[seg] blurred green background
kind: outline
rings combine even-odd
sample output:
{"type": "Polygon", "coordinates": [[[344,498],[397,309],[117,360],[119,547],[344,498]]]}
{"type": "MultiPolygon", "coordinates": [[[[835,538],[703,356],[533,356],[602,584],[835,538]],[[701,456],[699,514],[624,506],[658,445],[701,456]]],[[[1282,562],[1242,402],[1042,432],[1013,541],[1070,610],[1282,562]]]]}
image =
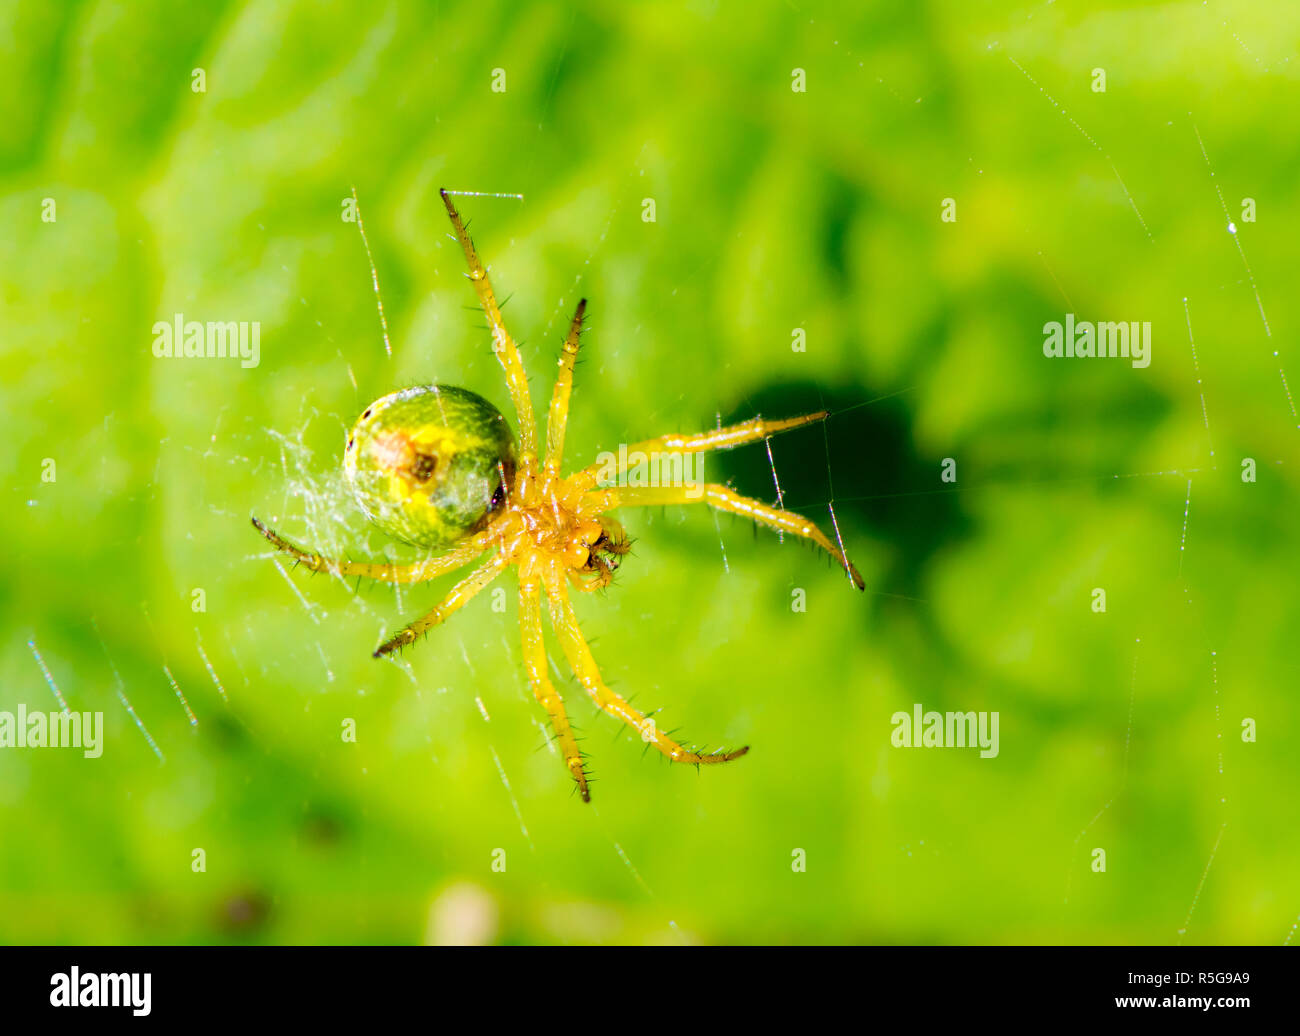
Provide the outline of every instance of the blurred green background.
{"type": "Polygon", "coordinates": [[[105,753],[0,750],[0,938],[13,942],[1284,942],[1300,911],[1300,806],[1296,806],[1297,420],[1278,369],[1295,363],[1300,8],[1282,3],[877,2],[858,12],[808,3],[58,3],[0,3],[0,289],[5,577],[0,583],[0,710],[54,708],[31,639],[71,708],[105,713],[105,753]],[[772,500],[838,525],[869,586],[858,596],[821,556],[700,508],[625,513],[636,548],[609,594],[576,602],[610,684],[702,744],[752,744],[746,759],[709,772],[667,766],[561,682],[599,779],[585,807],[546,742],[521,666],[512,575],[503,614],[484,595],[394,666],[368,657],[379,639],[433,604],[446,584],[395,591],[279,572],[247,522],[254,512],[302,541],[357,557],[411,557],[359,519],[338,486],[343,431],[370,400],[398,386],[441,380],[509,404],[436,189],[521,192],[526,201],[462,198],[543,404],[568,316],[580,293],[592,301],[568,441],[574,462],[651,434],[829,405],[829,422],[707,461],[710,475],[772,500]],[[1043,358],[1041,325],[1065,316],[1153,323],[1152,365],[1043,358]],[[189,319],[261,322],[261,365],[154,358],[151,325],[180,311],[189,319]],[[925,708],[999,711],[1001,754],[891,748],[891,714],[925,708]],[[340,215],[355,184],[378,271],[394,352],[386,356],[361,237],[340,215]]]}

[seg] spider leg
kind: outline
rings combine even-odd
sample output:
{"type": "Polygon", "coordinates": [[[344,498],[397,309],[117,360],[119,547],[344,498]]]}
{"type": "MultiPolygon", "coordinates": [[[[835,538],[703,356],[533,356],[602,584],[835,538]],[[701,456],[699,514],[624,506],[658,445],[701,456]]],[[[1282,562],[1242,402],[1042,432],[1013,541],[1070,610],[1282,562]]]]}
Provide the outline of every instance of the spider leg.
{"type": "Polygon", "coordinates": [[[507,564],[503,555],[497,554],[454,586],[440,602],[425,615],[411,623],[377,648],[373,653],[373,657],[378,658],[412,643],[423,633],[444,621],[486,587],[503,571],[507,564]]]}
{"type": "Polygon", "coordinates": [[[544,466],[547,476],[557,476],[561,468],[575,361],[579,348],[579,339],[586,308],[586,298],[579,300],[558,364],[559,372],[553,391],[548,413],[547,444],[544,466]]]}
{"type": "Polygon", "coordinates": [[[552,626],[575,675],[599,708],[635,729],[644,741],[655,746],[663,755],[672,761],[697,765],[727,762],[746,754],[748,746],[727,752],[704,754],[689,751],[661,732],[653,722],[605,685],[589,647],[581,631],[564,583],[547,581],[552,626]]]}
{"type": "Polygon", "coordinates": [[[523,660],[534,695],[549,717],[556,734],[566,765],[577,784],[583,801],[590,802],[590,796],[581,756],[561,698],[549,678],[546,652],[543,639],[539,591],[536,582],[526,582],[521,579],[519,620],[523,645],[523,660]]]}
{"type": "Polygon", "coordinates": [[[295,546],[254,517],[250,520],[258,532],[279,550],[313,572],[323,572],[342,577],[354,576],[392,583],[416,583],[426,581],[461,567],[482,553],[483,548],[472,541],[445,554],[410,564],[362,563],[329,559],[295,546]]]}
{"type": "Polygon", "coordinates": [[[457,238],[465,254],[471,279],[479,299],[493,337],[493,350],[504,370],[508,389],[517,413],[521,460],[527,467],[529,459],[535,460],[537,453],[535,418],[525,370],[517,346],[507,330],[486,269],[483,264],[447,191],[442,189],[440,195],[444,203],[457,238]]]}
{"type": "Polygon", "coordinates": [[[601,478],[619,474],[634,463],[633,458],[636,453],[647,455],[666,452],[697,453],[734,447],[827,418],[828,410],[775,421],[768,421],[758,417],[726,427],[690,434],[668,434],[634,444],[625,451],[620,450],[617,467],[611,472],[605,464],[593,464],[571,477],[569,481],[579,492],[592,489],[601,478]]]}
{"type": "Polygon", "coordinates": [[[601,491],[602,504],[609,507],[630,506],[652,506],[672,504],[705,503],[719,510],[741,515],[780,532],[788,533],[811,541],[835,558],[844,568],[852,582],[860,590],[865,590],[865,583],[861,575],[839,546],[829,540],[812,521],[796,513],[772,507],[757,500],[743,496],[720,484],[705,484],[690,487],[621,488],[601,491]]]}

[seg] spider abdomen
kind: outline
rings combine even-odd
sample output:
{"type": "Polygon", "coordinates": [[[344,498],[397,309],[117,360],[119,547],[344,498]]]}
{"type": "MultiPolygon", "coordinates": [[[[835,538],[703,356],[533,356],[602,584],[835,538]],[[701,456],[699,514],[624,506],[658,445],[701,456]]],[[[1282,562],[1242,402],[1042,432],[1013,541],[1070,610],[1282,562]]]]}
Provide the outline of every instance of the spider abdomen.
{"type": "Polygon", "coordinates": [[[366,408],[350,434],[345,452],[344,471],[359,506],[376,525],[398,539],[427,548],[445,547],[481,527],[492,510],[503,502],[516,466],[515,440],[503,415],[484,398],[468,390],[452,386],[429,385],[404,389],[382,397],[366,408]]]}

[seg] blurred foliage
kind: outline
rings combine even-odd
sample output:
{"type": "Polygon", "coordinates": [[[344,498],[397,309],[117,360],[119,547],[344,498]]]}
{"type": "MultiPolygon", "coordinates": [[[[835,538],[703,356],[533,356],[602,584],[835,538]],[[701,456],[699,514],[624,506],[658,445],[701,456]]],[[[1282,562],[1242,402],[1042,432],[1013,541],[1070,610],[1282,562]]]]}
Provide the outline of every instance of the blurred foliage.
{"type": "Polygon", "coordinates": [[[1282,942],[1300,909],[1300,808],[1296,805],[1297,423],[1277,367],[1295,361],[1295,253],[1299,8],[1234,0],[1196,4],[887,2],[852,13],[837,4],[204,3],[0,3],[0,334],[7,577],[0,583],[0,709],[54,707],[27,640],[34,639],[71,708],[105,712],[108,744],[98,761],[73,752],[0,751],[0,939],[45,942],[406,942],[474,937],[512,942],[1282,942]],[[442,380],[508,402],[435,189],[523,192],[527,201],[463,198],[542,401],[575,299],[592,299],[569,439],[574,460],[652,433],[830,405],[830,422],[709,461],[711,475],[784,502],[829,526],[828,502],[870,587],[856,596],[824,558],[728,519],[679,508],[626,515],[637,549],[609,594],[577,604],[611,684],[705,744],[752,744],[744,761],[703,774],[662,764],[562,682],[600,780],[585,807],[545,742],[521,665],[513,593],[502,615],[483,597],[394,666],[369,659],[380,637],[434,602],[442,586],[395,592],[277,572],[247,522],[252,513],[353,556],[408,556],[337,503],[342,430],[370,400],[400,385],[442,380]],[[1084,319],[1152,321],[1152,366],[1044,359],[1041,326],[1070,310],[1084,319]],[[890,716],[913,705],[1001,712],[1001,756],[890,748],[890,716]],[[180,312],[191,319],[260,321],[261,365],[153,358],[151,324],[180,312]],[[358,228],[339,217],[357,187],[394,344],[386,356],[358,228]],[[127,699],[166,759],[160,764],[122,702],[127,699]],[[1243,716],[1258,722],[1258,743],[1240,741],[1243,716]],[[1258,482],[1241,482],[1242,457],[1258,461],[1258,482]],[[1108,850],[1106,874],[1089,870],[1094,847],[1108,850]],[[192,729],[164,665],[198,718],[192,729]]]}

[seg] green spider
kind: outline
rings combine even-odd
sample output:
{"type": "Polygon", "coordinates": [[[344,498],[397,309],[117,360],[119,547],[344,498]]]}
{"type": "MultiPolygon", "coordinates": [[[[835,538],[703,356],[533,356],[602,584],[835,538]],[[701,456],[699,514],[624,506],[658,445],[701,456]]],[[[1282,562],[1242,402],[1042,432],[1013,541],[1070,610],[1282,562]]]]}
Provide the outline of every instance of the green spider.
{"type": "MultiPolygon", "coordinates": [[[[545,456],[539,456],[533,407],[520,354],[503,321],[490,280],[447,190],[441,194],[492,334],[494,352],[501,364],[519,424],[517,443],[503,415],[485,399],[465,389],[431,384],[387,394],[366,408],[352,430],[345,449],[344,470],[359,507],[384,532],[427,551],[429,556],[410,564],[357,563],[326,558],[293,545],[254,517],[253,526],[275,547],[313,571],[406,584],[430,581],[489,552],[489,559],[455,585],[436,606],[375,649],[376,659],[411,643],[450,616],[511,566],[517,570],[524,664],[533,693],[551,720],[564,761],[585,802],[591,800],[583,761],[561,697],[549,678],[541,615],[541,596],[547,597],[552,629],[577,679],[599,708],[629,725],[671,761],[698,764],[725,763],[747,753],[748,747],[702,754],[680,746],[605,684],[574,614],[568,588],[587,593],[607,586],[629,548],[625,530],[608,512],[618,508],[702,502],[812,542],[838,560],[860,591],[865,582],[845,554],[809,519],[738,494],[720,484],[686,487],[604,487],[599,483],[612,475],[607,462],[562,475],[562,458],[574,366],[587,303],[580,300],[565,340],[547,418],[545,456]]],[[[825,411],[777,421],[756,419],[695,434],[668,434],[619,451],[618,476],[635,454],[696,453],[738,446],[826,418],[825,411]]]]}

